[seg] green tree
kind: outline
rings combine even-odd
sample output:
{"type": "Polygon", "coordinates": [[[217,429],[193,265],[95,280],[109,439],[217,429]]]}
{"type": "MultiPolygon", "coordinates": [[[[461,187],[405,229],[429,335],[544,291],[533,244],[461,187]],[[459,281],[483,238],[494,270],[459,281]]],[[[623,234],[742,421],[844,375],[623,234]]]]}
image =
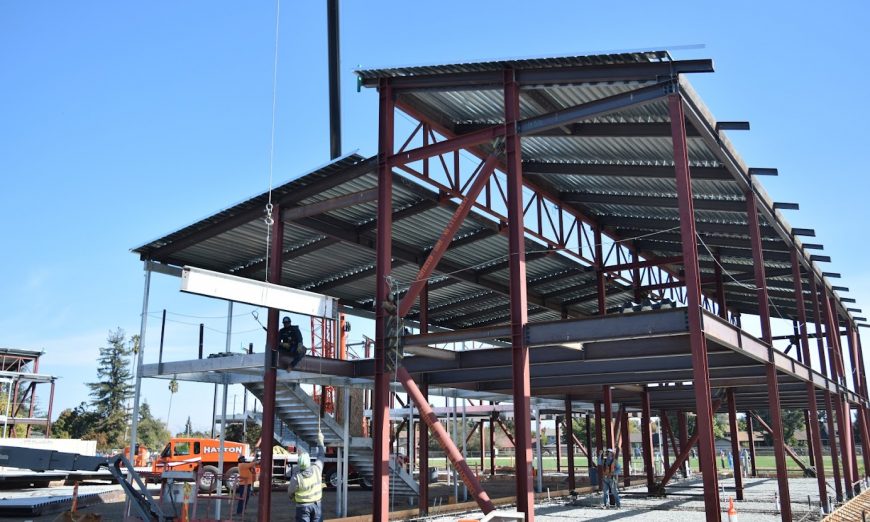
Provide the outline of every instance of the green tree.
{"type": "Polygon", "coordinates": [[[88,409],[86,403],[82,403],[75,408],[63,410],[52,425],[52,438],[94,439],[93,432],[96,426],[100,420],[98,414],[88,409]]]}
{"type": "Polygon", "coordinates": [[[243,431],[243,427],[241,423],[228,424],[226,429],[225,438],[229,441],[247,443],[252,448],[255,446],[261,435],[261,426],[253,421],[247,420],[247,429],[243,431]]]}
{"type": "Polygon", "coordinates": [[[171,437],[171,433],[163,422],[153,416],[150,410],[150,405],[144,401],[139,410],[138,439],[142,445],[153,451],[162,449],[171,437]]]}
{"type": "MultiPolygon", "coordinates": [[[[805,429],[804,416],[802,410],[781,410],[780,414],[782,422],[785,443],[791,446],[795,445],[796,441],[794,436],[796,431],[805,429]]],[[[765,445],[771,446],[773,442],[772,436],[756,422],[755,429],[763,432],[765,445]]],[[[768,410],[758,411],[761,418],[769,425],[773,422],[772,421],[768,410]]]]}
{"type": "Polygon", "coordinates": [[[138,336],[134,336],[128,341],[123,330],[119,328],[109,334],[107,340],[108,346],[100,348],[97,372],[98,382],[87,383],[92,399],[91,403],[99,419],[96,426],[98,445],[105,449],[123,447],[129,416],[125,406],[132,395],[131,372],[126,358],[138,348],[138,336]],[[103,437],[105,441],[101,444],[103,437]]]}

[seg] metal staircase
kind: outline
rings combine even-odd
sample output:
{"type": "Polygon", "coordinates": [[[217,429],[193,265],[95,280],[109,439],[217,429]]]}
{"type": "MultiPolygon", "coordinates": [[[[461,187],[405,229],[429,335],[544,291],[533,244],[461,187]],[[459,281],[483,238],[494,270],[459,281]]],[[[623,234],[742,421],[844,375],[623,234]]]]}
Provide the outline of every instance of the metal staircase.
{"type": "MultiPolygon", "coordinates": [[[[276,428],[276,437],[283,442],[297,440],[305,443],[309,448],[316,444],[320,408],[305,390],[295,384],[278,382],[276,387],[275,406],[276,419],[284,426],[283,434],[276,428]]],[[[373,478],[373,457],[372,438],[350,437],[348,461],[350,466],[370,485],[373,478]]],[[[391,492],[398,496],[413,497],[419,495],[419,486],[412,476],[391,457],[389,463],[391,472],[390,483],[391,492]]],[[[344,445],[343,430],[332,416],[326,415],[320,421],[319,427],[327,447],[338,447],[344,445]]],[[[262,402],[263,398],[263,383],[245,383],[246,388],[262,402]]]]}

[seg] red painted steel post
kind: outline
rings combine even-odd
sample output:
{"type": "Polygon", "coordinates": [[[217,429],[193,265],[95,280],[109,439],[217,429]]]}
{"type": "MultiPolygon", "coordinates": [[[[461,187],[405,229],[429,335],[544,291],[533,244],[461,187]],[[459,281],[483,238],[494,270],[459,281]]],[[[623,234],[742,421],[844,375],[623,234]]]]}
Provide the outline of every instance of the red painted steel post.
{"type": "Polygon", "coordinates": [[[388,402],[390,394],[389,382],[390,376],[386,369],[386,324],[387,312],[383,306],[391,294],[387,278],[391,271],[392,209],[392,191],[393,175],[388,160],[393,153],[394,143],[394,132],[395,102],[389,79],[381,79],[379,86],[379,119],[378,188],[378,208],[376,250],[376,297],[375,352],[374,357],[375,371],[373,395],[373,463],[374,467],[372,497],[374,522],[386,522],[389,517],[389,483],[390,431],[388,402]]]}
{"type": "Polygon", "coordinates": [[[534,494],[532,486],[532,465],[530,403],[530,376],[529,353],[525,338],[528,313],[525,256],[525,239],[523,219],[523,200],[522,159],[520,138],[516,124],[520,119],[520,92],[513,69],[505,69],[504,74],[505,129],[505,161],[507,168],[507,180],[510,295],[511,329],[515,434],[517,511],[525,513],[527,522],[534,521],[534,494]]]}
{"type": "MultiPolygon", "coordinates": [[[[842,394],[838,393],[833,396],[835,412],[837,416],[836,421],[839,434],[839,443],[842,466],[843,478],[845,483],[846,499],[851,498],[855,495],[852,486],[854,479],[852,463],[853,451],[851,431],[851,418],[846,400],[842,394]]],[[[827,295],[827,291],[824,286],[820,289],[823,294],[823,312],[826,324],[827,339],[831,356],[834,362],[832,369],[839,388],[845,385],[841,354],[839,348],[839,325],[833,310],[833,303],[827,295]]]]}
{"type": "Polygon", "coordinates": [[[642,414],[641,425],[643,458],[647,483],[648,493],[654,492],[655,487],[653,466],[654,462],[652,451],[651,428],[651,412],[649,392],[646,387],[642,393],[642,414]]]}
{"type": "MultiPolygon", "coordinates": [[[[420,427],[418,455],[420,473],[419,480],[418,511],[421,516],[428,514],[429,500],[428,494],[429,482],[429,429],[420,427]]],[[[428,333],[428,294],[429,288],[428,283],[421,290],[419,298],[419,305],[420,309],[419,320],[420,325],[419,330],[422,335],[428,333]]],[[[424,399],[428,402],[428,385],[425,381],[425,375],[419,387],[424,399]]]]}
{"type": "Polygon", "coordinates": [[[774,362],[768,297],[760,227],[754,189],[750,188],[746,195],[749,231],[752,248],[756,287],[762,336],[762,340],[768,344],[770,352],[769,360],[766,364],[766,374],[770,415],[778,484],[782,521],[787,522],[792,519],[790,497],[788,486],[788,472],[784,445],[785,443],[781,415],[777,369],[774,362]]]}
{"type": "MultiPolygon", "coordinates": [[[[843,501],[843,491],[838,456],[838,448],[834,423],[835,414],[833,404],[832,394],[826,389],[824,394],[825,400],[827,431],[832,463],[833,478],[837,502],[843,501]]],[[[813,311],[818,352],[822,375],[837,380],[833,377],[834,365],[832,360],[829,374],[828,370],[827,359],[822,325],[823,321],[818,290],[815,275],[811,273],[809,279],[811,292],[813,299],[813,311]]]]}
{"type": "Polygon", "coordinates": [[[604,422],[605,436],[605,446],[609,449],[613,449],[614,434],[613,427],[612,392],[610,386],[604,385],[602,390],[603,392],[604,422]]]}
{"type": "Polygon", "coordinates": [[[752,415],[749,411],[745,411],[745,416],[747,427],[747,432],[750,456],[750,475],[757,478],[756,454],[754,442],[754,424],[752,415]]]}
{"type": "Polygon", "coordinates": [[[594,254],[596,266],[596,285],[598,308],[598,315],[606,315],[606,283],[604,266],[603,243],[601,230],[600,226],[595,226],[593,235],[595,244],[594,247],[594,254]]]}
{"type": "MultiPolygon", "coordinates": [[[[267,330],[266,347],[264,357],[264,387],[262,404],[263,408],[262,421],[262,433],[269,435],[263,437],[261,441],[261,459],[260,484],[272,484],[272,454],[275,412],[275,398],[277,374],[278,351],[279,309],[269,308],[267,315],[267,330]]],[[[268,282],[275,284],[282,284],[282,260],[284,237],[284,222],[281,216],[281,208],[278,204],[271,209],[275,218],[271,230],[271,246],[269,254],[269,265],[268,282]]],[[[258,504],[258,522],[269,522],[271,513],[271,488],[265,487],[261,489],[258,504]]]]}
{"type": "Polygon", "coordinates": [[[565,430],[568,476],[568,487],[572,492],[576,487],[575,462],[575,455],[573,431],[573,414],[570,396],[566,396],[565,401],[565,415],[566,423],[565,430]]]}
{"type": "MultiPolygon", "coordinates": [[[[863,355],[857,328],[854,323],[850,323],[849,327],[850,337],[850,342],[854,347],[856,359],[858,361],[856,369],[857,373],[855,378],[856,382],[857,392],[866,402],[867,398],[867,390],[864,369],[863,355]]],[[[864,464],[864,477],[870,476],[870,441],[870,421],[867,410],[863,405],[859,404],[856,409],[861,432],[862,448],[862,456],[864,464]]]]}
{"type": "Polygon", "coordinates": [[[621,428],[623,466],[624,486],[629,488],[631,481],[630,473],[631,453],[631,446],[628,422],[629,422],[629,415],[627,410],[623,409],[622,416],[621,428]]]}
{"type": "Polygon", "coordinates": [[[697,415],[696,426],[699,435],[700,463],[704,487],[705,512],[708,521],[721,521],[718,488],[718,478],[716,474],[713,429],[713,417],[706,340],[702,326],[702,298],[691,180],[689,165],[685,121],[681,96],[673,93],[669,98],[669,109],[672,132],[682,247],[686,283],[687,311],[692,357],[694,394],[697,415]]]}
{"type": "Polygon", "coordinates": [[[419,408],[420,418],[428,427],[444,451],[446,456],[453,465],[457,473],[485,515],[494,510],[493,504],[466,462],[465,458],[451,439],[445,428],[441,423],[406,369],[400,366],[397,370],[397,377],[405,390],[419,408]]]}
{"type": "MultiPolygon", "coordinates": [[[[821,504],[825,512],[829,512],[827,489],[822,448],[815,385],[809,382],[806,384],[808,403],[809,408],[805,411],[808,421],[806,425],[808,438],[811,442],[810,447],[815,465],[816,474],[821,504]]],[[[810,351],[807,324],[806,306],[803,294],[803,283],[797,250],[793,246],[791,253],[792,274],[799,327],[800,348],[807,366],[811,366],[810,351]]]]}
{"type": "Polygon", "coordinates": [[[729,422],[732,453],[733,471],[735,483],[736,500],[743,500],[744,496],[742,470],[742,463],[740,457],[739,433],[734,388],[729,388],[726,390],[729,412],[729,422]]]}

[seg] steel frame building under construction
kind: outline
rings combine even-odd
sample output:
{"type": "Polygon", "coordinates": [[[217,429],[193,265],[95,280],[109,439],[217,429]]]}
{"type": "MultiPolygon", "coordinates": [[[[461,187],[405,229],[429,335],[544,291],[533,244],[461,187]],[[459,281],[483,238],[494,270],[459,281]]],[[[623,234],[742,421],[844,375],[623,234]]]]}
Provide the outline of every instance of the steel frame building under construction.
{"type": "MultiPolygon", "coordinates": [[[[628,442],[628,413],[640,411],[649,492],[659,495],[696,445],[699,450],[707,520],[721,520],[712,419],[717,410],[728,411],[735,456],[738,450],[737,411],[769,410],[783,520],[792,520],[781,409],[805,410],[811,462],[816,464],[820,503],[827,505],[826,481],[833,480],[838,498],[852,497],[860,480],[854,432],[868,440],[868,400],[857,312],[830,279],[839,276],[819,269],[821,245],[801,242],[814,231],[791,227],[781,213],[798,205],[771,201],[758,179],[776,169],[746,167],[724,132],[749,129],[746,122],[716,122],[686,79],[687,75],[713,72],[711,60],[674,60],[666,51],[357,71],[360,83],[379,92],[379,154],[369,159],[350,154],[286,184],[136,249],[150,273],[190,266],[333,296],[346,312],[376,318],[374,359],[319,362],[309,357],[296,372],[279,372],[276,356],[232,382],[261,381],[265,432],[273,432],[276,384],[280,379],[337,386],[367,386],[373,390],[373,519],[388,520],[390,478],[390,397],[394,380],[402,386],[486,513],[493,505],[428,405],[427,392],[513,403],[517,509],[534,520],[530,418],[532,398],[560,403],[566,420],[594,410],[605,434],[598,447],[628,442]],[[678,412],[679,426],[665,426],[675,457],[660,482],[653,477],[650,421],[653,412],[678,412]],[[825,412],[834,476],[826,477],[819,414],[825,412]],[[264,257],[264,208],[271,202],[270,253],[264,257]],[[771,318],[792,322],[792,335],[773,336],[771,318]],[[759,317],[760,339],[744,331],[748,316],[759,317]],[[445,343],[479,342],[475,350],[445,350],[445,343]],[[686,414],[696,414],[696,432],[689,435],[686,414]],[[402,319],[419,333],[402,335],[402,319]]],[[[146,367],[145,376],[204,380],[217,363],[173,365],[146,367]]],[[[279,310],[269,309],[267,347],[276,350],[279,310]]],[[[420,430],[419,470],[428,470],[428,431],[420,430]]],[[[568,487],[575,487],[575,446],[568,436],[568,487]]],[[[428,509],[426,473],[420,473],[420,511],[428,509]]],[[[735,458],[736,497],[742,499],[741,462],[735,458]]],[[[271,441],[264,441],[264,460],[270,458],[271,441]]],[[[228,360],[220,371],[239,372],[228,360]]],[[[261,508],[260,520],[269,520],[268,508],[261,508]]],[[[270,505],[266,487],[260,506],[270,505]]]]}

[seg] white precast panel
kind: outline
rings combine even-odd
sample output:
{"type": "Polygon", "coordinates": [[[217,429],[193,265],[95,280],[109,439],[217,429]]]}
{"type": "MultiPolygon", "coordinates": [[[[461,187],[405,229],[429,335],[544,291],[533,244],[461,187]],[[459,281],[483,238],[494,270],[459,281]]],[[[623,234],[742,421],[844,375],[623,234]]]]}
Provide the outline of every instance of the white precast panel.
{"type": "Polygon", "coordinates": [[[185,266],[182,271],[181,291],[195,294],[281,310],[311,316],[333,318],[337,312],[337,299],[319,294],[217,272],[189,266],[185,266]]]}

